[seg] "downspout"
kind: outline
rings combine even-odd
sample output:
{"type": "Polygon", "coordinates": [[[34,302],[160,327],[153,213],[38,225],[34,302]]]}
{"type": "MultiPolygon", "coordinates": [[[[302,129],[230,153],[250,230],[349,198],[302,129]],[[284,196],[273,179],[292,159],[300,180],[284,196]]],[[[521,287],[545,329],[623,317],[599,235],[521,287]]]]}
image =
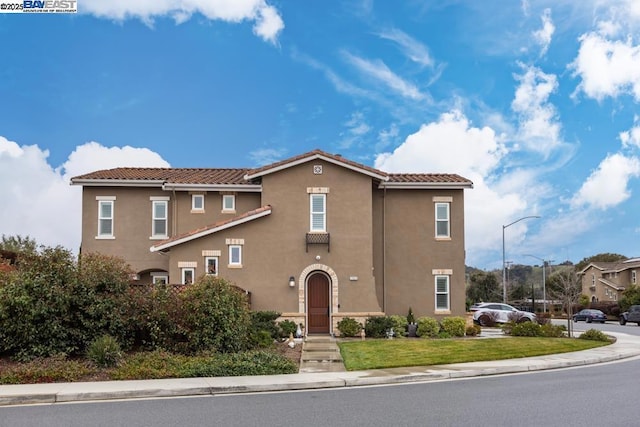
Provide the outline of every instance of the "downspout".
{"type": "Polygon", "coordinates": [[[382,276],[383,296],[382,307],[383,313],[387,314],[386,313],[386,185],[383,189],[383,209],[382,216],[383,226],[382,233],[383,245],[382,258],[383,256],[382,269],[383,269],[382,276]]]}

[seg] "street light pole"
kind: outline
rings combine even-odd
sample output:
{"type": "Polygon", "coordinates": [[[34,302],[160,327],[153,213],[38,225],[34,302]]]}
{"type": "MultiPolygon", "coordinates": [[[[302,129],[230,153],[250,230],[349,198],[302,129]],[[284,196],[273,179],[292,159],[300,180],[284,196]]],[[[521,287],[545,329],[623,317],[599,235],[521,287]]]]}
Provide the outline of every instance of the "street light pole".
{"type": "Polygon", "coordinates": [[[502,268],[503,294],[503,303],[507,303],[507,295],[506,276],[506,272],[505,249],[505,229],[523,220],[533,218],[540,218],[540,216],[525,216],[514,221],[506,225],[502,225],[502,260],[503,264],[502,268]]]}
{"type": "Polygon", "coordinates": [[[554,260],[545,260],[542,258],[529,254],[524,254],[525,256],[529,256],[537,259],[541,261],[542,261],[542,271],[543,293],[543,313],[546,313],[546,275],[545,277],[546,264],[547,262],[551,262],[554,260]]]}

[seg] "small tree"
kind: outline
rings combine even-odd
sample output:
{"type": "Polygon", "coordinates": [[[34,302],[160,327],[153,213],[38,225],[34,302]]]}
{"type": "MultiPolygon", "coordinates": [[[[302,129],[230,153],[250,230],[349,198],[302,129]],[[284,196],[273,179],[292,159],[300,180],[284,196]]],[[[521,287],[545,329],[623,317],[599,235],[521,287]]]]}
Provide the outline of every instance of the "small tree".
{"type": "Polygon", "coordinates": [[[573,331],[572,318],[574,306],[578,303],[582,292],[581,285],[574,268],[566,268],[556,272],[550,277],[549,282],[548,291],[553,298],[562,301],[563,308],[567,316],[567,326],[568,336],[572,337],[573,331]]]}
{"type": "Polygon", "coordinates": [[[631,285],[625,289],[622,294],[622,297],[619,304],[621,312],[627,311],[630,306],[640,304],[640,286],[635,285],[631,285]]]}

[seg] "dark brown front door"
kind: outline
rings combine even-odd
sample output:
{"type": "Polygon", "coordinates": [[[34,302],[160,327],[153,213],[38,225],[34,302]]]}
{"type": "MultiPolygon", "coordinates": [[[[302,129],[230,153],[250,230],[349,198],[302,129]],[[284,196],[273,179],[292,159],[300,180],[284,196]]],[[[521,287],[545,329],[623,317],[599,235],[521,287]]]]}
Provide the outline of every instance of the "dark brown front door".
{"type": "Polygon", "coordinates": [[[330,333],[329,324],[329,281],[327,277],[320,273],[314,273],[309,277],[307,293],[308,297],[308,321],[309,323],[307,331],[310,334],[330,333]]]}

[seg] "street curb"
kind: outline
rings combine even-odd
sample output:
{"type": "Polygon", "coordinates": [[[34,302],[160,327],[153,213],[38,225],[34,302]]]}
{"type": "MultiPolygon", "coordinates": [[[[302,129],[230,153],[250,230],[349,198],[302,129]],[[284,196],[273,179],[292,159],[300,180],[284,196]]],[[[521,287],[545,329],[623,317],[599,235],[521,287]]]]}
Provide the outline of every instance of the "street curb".
{"type": "Polygon", "coordinates": [[[626,334],[614,334],[618,340],[614,344],[585,351],[527,358],[422,367],[398,368],[350,372],[305,373],[269,376],[220,377],[98,382],[0,385],[0,406],[5,406],[107,400],[220,395],[246,393],[322,389],[424,382],[540,371],[605,363],[640,356],[640,337],[635,338],[626,334]]]}

